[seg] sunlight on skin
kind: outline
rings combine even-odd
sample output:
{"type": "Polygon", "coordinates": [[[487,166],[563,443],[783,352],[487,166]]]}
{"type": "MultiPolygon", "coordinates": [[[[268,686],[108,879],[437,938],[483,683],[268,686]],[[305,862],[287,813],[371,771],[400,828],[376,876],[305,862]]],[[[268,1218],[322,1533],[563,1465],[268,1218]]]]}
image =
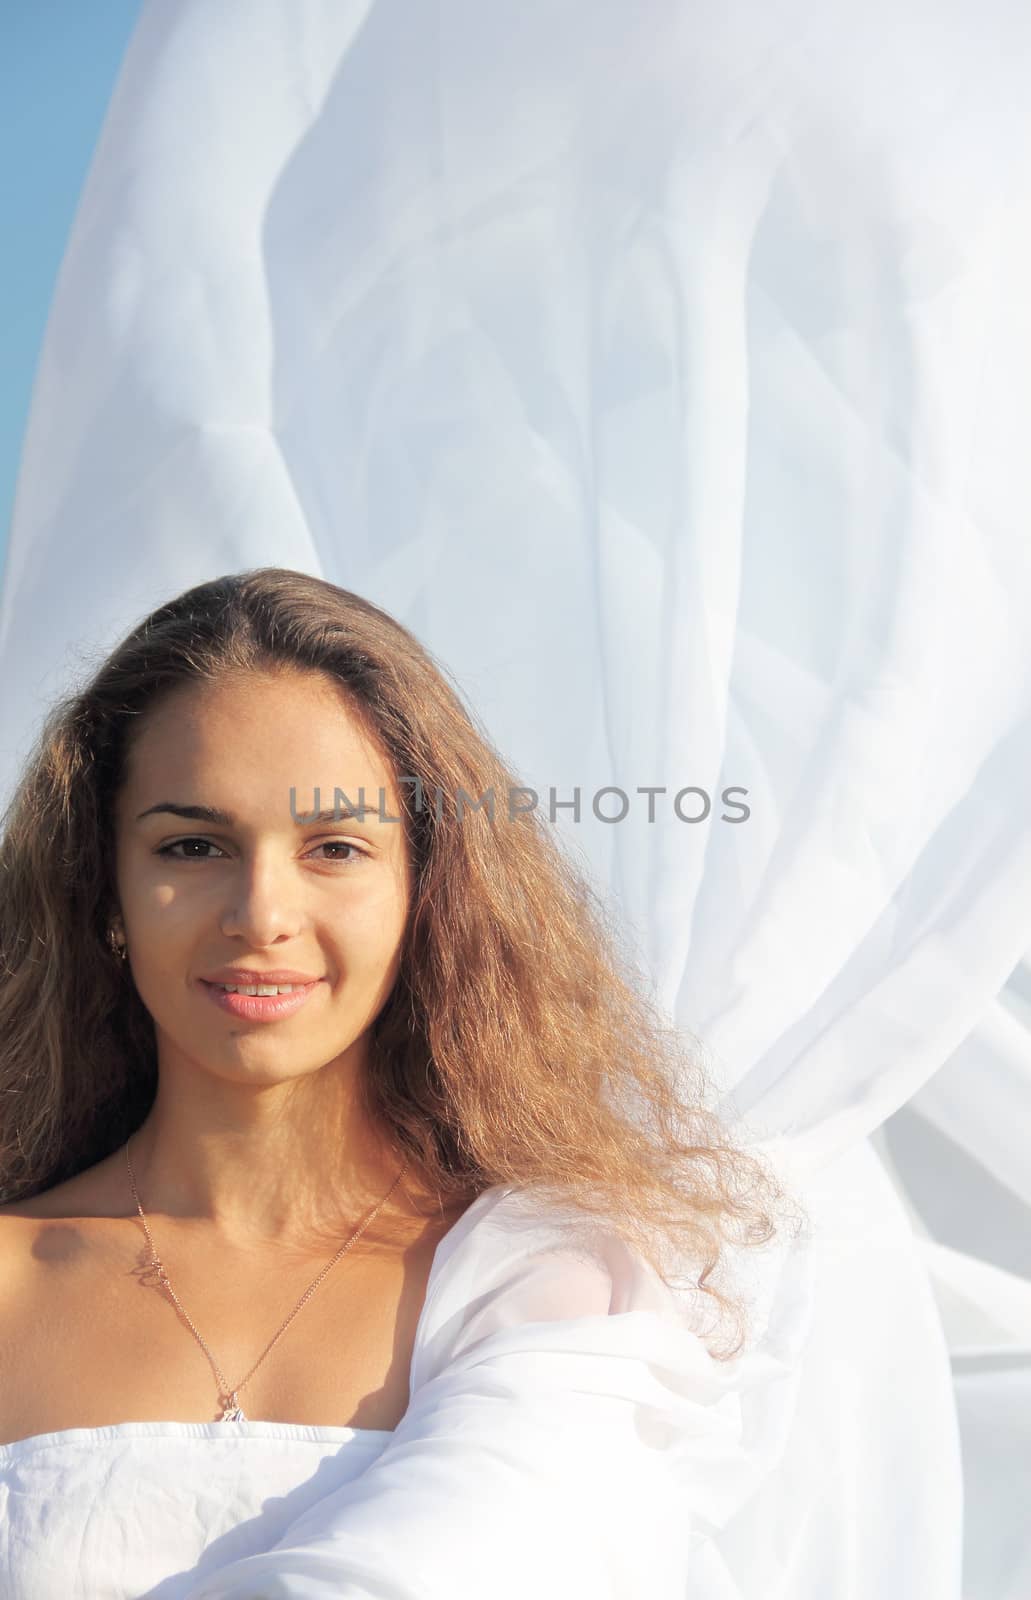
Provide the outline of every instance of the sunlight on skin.
{"type": "Polygon", "coordinates": [[[353,1095],[372,1024],[393,989],[412,888],[412,870],[404,822],[379,817],[379,790],[385,794],[384,817],[401,817],[401,803],[390,764],[350,711],[344,690],[321,674],[293,671],[178,689],[147,718],[131,754],[117,809],[117,888],[133,978],[155,1025],[160,1069],[156,1103],[132,1141],[133,1164],[148,1213],[191,1220],[237,1242],[340,1237],[340,1220],[383,1197],[400,1168],[395,1158],[383,1154],[353,1095]],[[227,966],[257,970],[292,969],[320,980],[298,1012],[271,1020],[246,1020],[224,1011],[200,979],[227,966]],[[315,810],[316,787],[321,811],[332,808],[339,789],[355,806],[364,787],[366,816],[328,821],[297,821],[315,810]],[[190,820],[164,811],[142,814],[162,804],[219,808],[232,824],[190,820]]]}

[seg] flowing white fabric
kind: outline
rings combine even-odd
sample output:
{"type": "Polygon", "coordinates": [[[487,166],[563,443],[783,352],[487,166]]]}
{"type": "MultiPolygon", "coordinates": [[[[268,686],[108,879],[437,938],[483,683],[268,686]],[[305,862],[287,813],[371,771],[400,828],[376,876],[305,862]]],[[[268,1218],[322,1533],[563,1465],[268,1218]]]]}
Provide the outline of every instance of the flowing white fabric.
{"type": "Polygon", "coordinates": [[[770,1446],[790,1418],[808,1315],[809,1258],[805,1249],[779,1247],[762,1259],[766,1308],[759,1339],[732,1365],[715,1362],[698,1334],[700,1295],[667,1285],[616,1234],[522,1193],[496,1186],[480,1195],[438,1245],[415,1337],[408,1410],[390,1434],[269,1424],[132,1423],[52,1432],[0,1447],[0,1584],[24,1600],[374,1600],[453,1600],[454,1596],[555,1600],[677,1600],[722,1568],[707,1532],[726,1524],[774,1464],[770,1446]]]}
{"type": "Polygon", "coordinates": [[[737,1113],[811,1192],[821,1226],[815,1331],[791,1435],[744,1521],[719,1532],[727,1593],[809,1600],[912,1595],[914,1571],[930,1572],[934,1600],[960,1596],[958,1395],[967,1477],[967,1600],[1014,1600],[1031,1560],[1020,1467],[998,1488],[992,1456],[1031,1461],[1027,1121],[1031,1098],[1031,806],[1031,556],[1024,426],[1031,359],[1028,115],[1031,15],[1013,0],[687,1],[387,4],[387,0],[186,0],[145,6],[110,107],[59,280],[34,397],[0,606],[6,783],[27,749],[44,701],[152,605],[205,576],[269,563],[318,572],[385,605],[447,663],[525,783],[560,803],[555,823],[615,902],[669,1013],[704,1038],[737,1113]],[[817,1490],[827,1542],[810,1538],[817,1490]]]}
{"type": "MultiPolygon", "coordinates": [[[[763,1470],[762,1453],[750,1460],[746,1423],[755,1398],[766,1411],[782,1399],[770,1387],[791,1385],[800,1324],[791,1314],[794,1290],[779,1297],[788,1353],[752,1350],[732,1372],[718,1367],[690,1327],[691,1313],[615,1235],[578,1230],[576,1220],[527,1208],[522,1195],[476,1201],[474,1222],[424,1310],[412,1373],[410,1407],[380,1455],[361,1475],[306,1510],[271,1549],[234,1563],[185,1593],[188,1600],[419,1600],[491,1594],[497,1600],[596,1600],[682,1600],[694,1579],[700,1535],[726,1522],[763,1470]]],[[[703,1566],[713,1560],[711,1542],[698,1559],[703,1566]]]]}

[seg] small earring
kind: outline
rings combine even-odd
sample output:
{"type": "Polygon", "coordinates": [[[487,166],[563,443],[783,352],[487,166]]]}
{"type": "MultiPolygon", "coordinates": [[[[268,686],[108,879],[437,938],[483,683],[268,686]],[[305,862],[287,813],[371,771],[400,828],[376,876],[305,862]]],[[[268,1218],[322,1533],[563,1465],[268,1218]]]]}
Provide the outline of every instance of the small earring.
{"type": "Polygon", "coordinates": [[[125,942],[118,940],[114,928],[110,928],[108,932],[108,941],[113,952],[123,962],[127,960],[127,951],[125,942]]]}

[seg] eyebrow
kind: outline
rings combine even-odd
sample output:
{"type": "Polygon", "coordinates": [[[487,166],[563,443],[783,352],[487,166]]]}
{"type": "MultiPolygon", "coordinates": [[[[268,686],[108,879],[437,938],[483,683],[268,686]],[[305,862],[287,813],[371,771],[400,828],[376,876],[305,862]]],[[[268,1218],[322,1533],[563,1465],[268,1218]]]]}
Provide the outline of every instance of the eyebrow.
{"type": "MultiPolygon", "coordinates": [[[[230,827],[237,825],[233,814],[217,808],[200,805],[182,805],[172,802],[160,802],[138,814],[135,820],[140,821],[153,814],[166,813],[188,820],[230,827]]],[[[334,822],[361,823],[364,819],[360,816],[350,816],[344,807],[321,811],[313,816],[304,815],[294,818],[298,826],[308,826],[315,823],[334,822]]],[[[365,812],[377,815],[377,809],[374,804],[366,803],[365,812]]]]}

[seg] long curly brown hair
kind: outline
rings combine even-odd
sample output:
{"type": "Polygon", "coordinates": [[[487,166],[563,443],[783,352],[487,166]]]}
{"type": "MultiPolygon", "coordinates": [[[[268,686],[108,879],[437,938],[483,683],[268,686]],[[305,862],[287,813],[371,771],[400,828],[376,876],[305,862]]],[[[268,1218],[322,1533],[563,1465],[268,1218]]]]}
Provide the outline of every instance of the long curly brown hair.
{"type": "Polygon", "coordinates": [[[407,1156],[439,1207],[466,1204],[491,1185],[525,1186],[614,1225],[668,1282],[673,1263],[697,1262],[692,1279],[737,1336],[711,1348],[722,1359],[737,1352],[746,1334],[741,1305],[719,1285],[726,1248],[768,1242],[792,1209],[769,1167],[733,1142],[715,1110],[702,1047],[661,1017],[603,904],[534,810],[511,819],[463,806],[460,796],[506,795],[519,785],[441,667],[409,631],[371,602],[315,577],[279,567],[223,576],[185,591],[134,627],[82,688],[53,706],[4,816],[0,864],[0,1201],[28,1199],[112,1154],[141,1125],[155,1099],[158,1065],[153,1022],[107,938],[115,897],[113,817],[131,742],[163,696],[186,684],[215,681],[221,674],[296,668],[327,675],[339,684],[399,776],[421,781],[400,786],[415,883],[396,987],[374,1025],[363,1092],[367,1110],[396,1153],[407,1156]]]}

